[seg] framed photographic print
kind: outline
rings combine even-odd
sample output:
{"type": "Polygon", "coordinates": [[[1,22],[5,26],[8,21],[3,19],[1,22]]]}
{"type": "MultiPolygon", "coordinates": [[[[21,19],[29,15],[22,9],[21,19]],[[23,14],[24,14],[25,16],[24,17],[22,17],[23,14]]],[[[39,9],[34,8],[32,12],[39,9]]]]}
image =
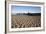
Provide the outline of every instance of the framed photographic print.
{"type": "Polygon", "coordinates": [[[9,30],[12,31],[17,31],[30,30],[39,30],[43,28],[43,21],[42,23],[43,19],[43,6],[39,5],[35,5],[25,4],[9,4],[9,30]],[[41,16],[42,16],[42,17],[41,18],[41,16]]]}
{"type": "Polygon", "coordinates": [[[44,26],[43,28],[44,24],[43,26],[44,22],[43,24],[43,18],[44,12],[42,11],[44,11],[43,7],[44,9],[43,3],[39,4],[41,3],[36,4],[38,3],[35,4],[31,2],[31,5],[30,2],[14,2],[12,3],[7,3],[7,8],[6,6],[7,10],[6,14],[8,15],[6,15],[7,19],[7,30],[11,32],[14,31],[14,32],[17,31],[34,31],[43,30],[44,26]]]}

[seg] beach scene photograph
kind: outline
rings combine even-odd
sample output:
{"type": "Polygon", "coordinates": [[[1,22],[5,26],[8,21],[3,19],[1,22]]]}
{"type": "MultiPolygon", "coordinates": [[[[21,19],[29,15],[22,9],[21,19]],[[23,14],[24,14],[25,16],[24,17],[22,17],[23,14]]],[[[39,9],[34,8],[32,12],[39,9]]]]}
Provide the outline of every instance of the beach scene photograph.
{"type": "Polygon", "coordinates": [[[11,5],[11,28],[26,28],[37,27],[41,27],[41,7],[37,6],[21,6],[11,5]]]}

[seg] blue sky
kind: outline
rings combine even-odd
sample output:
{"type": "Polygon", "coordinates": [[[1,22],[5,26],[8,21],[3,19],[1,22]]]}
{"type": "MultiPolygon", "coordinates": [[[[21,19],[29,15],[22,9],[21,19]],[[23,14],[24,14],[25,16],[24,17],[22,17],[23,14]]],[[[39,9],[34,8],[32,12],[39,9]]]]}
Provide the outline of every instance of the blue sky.
{"type": "Polygon", "coordinates": [[[12,14],[19,13],[29,13],[27,12],[34,13],[40,13],[41,11],[41,7],[29,6],[18,6],[12,5],[11,8],[12,14]]]}

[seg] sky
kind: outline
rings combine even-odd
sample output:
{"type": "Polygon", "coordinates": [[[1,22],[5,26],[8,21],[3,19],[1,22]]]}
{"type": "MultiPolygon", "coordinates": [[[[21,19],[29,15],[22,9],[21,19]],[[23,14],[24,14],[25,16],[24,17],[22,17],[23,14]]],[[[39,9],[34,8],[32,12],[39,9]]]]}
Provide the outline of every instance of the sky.
{"type": "Polygon", "coordinates": [[[18,6],[12,5],[11,8],[12,14],[21,13],[29,13],[27,12],[32,13],[40,13],[41,11],[41,7],[29,6],[18,6]]]}

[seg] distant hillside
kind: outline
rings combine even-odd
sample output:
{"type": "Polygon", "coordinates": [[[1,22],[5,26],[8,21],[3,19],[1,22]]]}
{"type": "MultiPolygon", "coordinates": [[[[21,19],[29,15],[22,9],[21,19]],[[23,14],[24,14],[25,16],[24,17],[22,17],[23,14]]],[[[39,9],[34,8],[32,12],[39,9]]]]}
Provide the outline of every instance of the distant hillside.
{"type": "Polygon", "coordinates": [[[17,14],[13,14],[11,15],[22,16],[40,16],[42,14],[40,13],[15,13],[17,14]]]}

